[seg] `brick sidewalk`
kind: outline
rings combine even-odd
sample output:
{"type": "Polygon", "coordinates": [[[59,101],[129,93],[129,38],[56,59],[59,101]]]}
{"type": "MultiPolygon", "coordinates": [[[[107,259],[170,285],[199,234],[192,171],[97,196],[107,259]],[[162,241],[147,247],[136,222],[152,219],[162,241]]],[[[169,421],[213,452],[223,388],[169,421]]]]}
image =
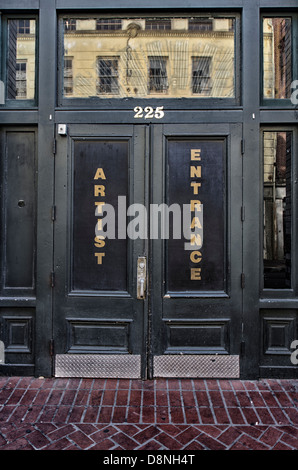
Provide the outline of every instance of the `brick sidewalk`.
{"type": "Polygon", "coordinates": [[[249,381],[235,380],[161,379],[150,381],[115,379],[69,379],[21,377],[0,377],[0,450],[72,450],[76,449],[91,450],[204,450],[298,450],[298,380],[271,380],[249,381]]]}

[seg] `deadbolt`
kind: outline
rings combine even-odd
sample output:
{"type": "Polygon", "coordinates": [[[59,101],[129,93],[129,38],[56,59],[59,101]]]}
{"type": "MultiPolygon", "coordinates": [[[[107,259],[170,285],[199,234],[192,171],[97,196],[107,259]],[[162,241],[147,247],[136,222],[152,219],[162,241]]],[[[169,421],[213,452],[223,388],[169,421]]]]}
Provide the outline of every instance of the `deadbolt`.
{"type": "Polygon", "coordinates": [[[144,299],[146,296],[146,282],[147,274],[146,261],[146,257],[138,257],[137,272],[137,298],[140,299],[144,299]]]}

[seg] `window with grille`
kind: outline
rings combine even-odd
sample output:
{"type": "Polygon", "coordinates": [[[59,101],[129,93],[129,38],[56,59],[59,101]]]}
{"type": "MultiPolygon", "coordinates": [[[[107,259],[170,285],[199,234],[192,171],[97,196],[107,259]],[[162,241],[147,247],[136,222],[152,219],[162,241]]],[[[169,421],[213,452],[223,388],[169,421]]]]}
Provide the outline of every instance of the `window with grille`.
{"type": "Polygon", "coordinates": [[[64,22],[64,29],[66,32],[69,31],[75,31],[76,29],[76,19],[65,19],[64,22]]]}
{"type": "Polygon", "coordinates": [[[149,60],[149,93],[166,93],[168,89],[167,63],[167,58],[155,58],[150,57],[149,60]]]}
{"type": "Polygon", "coordinates": [[[96,30],[117,30],[121,29],[122,25],[122,23],[121,19],[97,19],[96,22],[96,30]]]}
{"type": "Polygon", "coordinates": [[[207,19],[201,18],[191,18],[188,20],[188,24],[189,30],[206,31],[212,31],[213,27],[213,23],[212,19],[205,18],[207,19]]]}
{"type": "Polygon", "coordinates": [[[73,59],[71,58],[65,58],[64,61],[64,94],[69,96],[73,94],[73,59]]]}
{"type": "Polygon", "coordinates": [[[27,76],[26,78],[27,72],[27,66],[26,62],[17,61],[16,66],[16,98],[26,98],[27,96],[27,76]]]}
{"type": "Polygon", "coordinates": [[[192,93],[197,94],[203,93],[208,95],[211,91],[211,57],[192,57],[192,93]]]}
{"type": "Polygon", "coordinates": [[[20,34],[30,34],[30,20],[28,19],[24,20],[18,20],[17,23],[17,33],[20,34]]]}
{"type": "Polygon", "coordinates": [[[145,29],[150,30],[170,30],[171,28],[171,20],[169,19],[147,19],[145,23],[145,29]]]}
{"type": "Polygon", "coordinates": [[[118,58],[110,57],[98,57],[97,64],[98,79],[97,84],[97,94],[119,94],[118,69],[118,58]]]}

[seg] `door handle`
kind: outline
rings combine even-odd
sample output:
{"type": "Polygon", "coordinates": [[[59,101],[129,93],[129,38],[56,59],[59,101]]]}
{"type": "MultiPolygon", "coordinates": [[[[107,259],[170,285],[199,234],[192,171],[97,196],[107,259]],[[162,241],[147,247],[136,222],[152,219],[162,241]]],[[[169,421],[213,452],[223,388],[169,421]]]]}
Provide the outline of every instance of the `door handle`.
{"type": "Polygon", "coordinates": [[[144,298],[144,284],[145,280],[144,279],[140,279],[140,289],[139,296],[140,298],[144,298]]]}
{"type": "Polygon", "coordinates": [[[146,280],[147,276],[146,263],[146,257],[138,257],[137,266],[137,299],[144,299],[146,296],[146,280]]]}

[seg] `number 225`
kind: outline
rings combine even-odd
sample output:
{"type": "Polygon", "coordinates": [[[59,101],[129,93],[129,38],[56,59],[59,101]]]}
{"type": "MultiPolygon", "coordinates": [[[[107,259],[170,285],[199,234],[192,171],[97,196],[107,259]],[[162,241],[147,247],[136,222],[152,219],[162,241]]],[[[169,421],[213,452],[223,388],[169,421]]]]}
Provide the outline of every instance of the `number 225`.
{"type": "Polygon", "coordinates": [[[155,109],[149,106],[143,109],[142,107],[138,106],[137,105],[134,109],[135,114],[133,118],[138,118],[153,119],[151,118],[159,119],[163,118],[165,113],[164,114],[163,106],[161,107],[156,107],[155,109]]]}

